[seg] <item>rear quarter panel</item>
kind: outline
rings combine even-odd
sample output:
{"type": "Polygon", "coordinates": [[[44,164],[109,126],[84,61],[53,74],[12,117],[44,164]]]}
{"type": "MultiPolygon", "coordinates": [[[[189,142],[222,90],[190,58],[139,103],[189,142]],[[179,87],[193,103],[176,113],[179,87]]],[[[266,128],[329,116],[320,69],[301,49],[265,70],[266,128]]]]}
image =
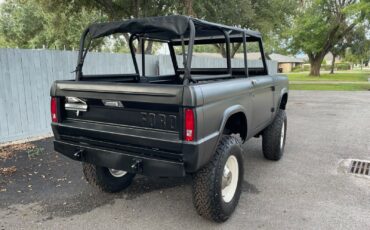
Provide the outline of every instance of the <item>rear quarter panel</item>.
{"type": "Polygon", "coordinates": [[[285,75],[277,75],[273,76],[275,87],[274,104],[276,109],[275,110],[274,115],[276,114],[280,106],[281,99],[284,94],[288,94],[288,84],[289,86],[288,77],[285,75]]]}
{"type": "Polygon", "coordinates": [[[214,135],[219,134],[221,128],[222,128],[228,117],[237,112],[242,112],[247,116],[247,120],[252,119],[252,114],[250,109],[252,105],[250,94],[252,86],[250,81],[246,78],[237,79],[201,84],[197,85],[198,90],[197,91],[202,94],[203,99],[202,104],[197,105],[198,120],[197,136],[199,139],[207,137],[209,135],[214,135]]]}

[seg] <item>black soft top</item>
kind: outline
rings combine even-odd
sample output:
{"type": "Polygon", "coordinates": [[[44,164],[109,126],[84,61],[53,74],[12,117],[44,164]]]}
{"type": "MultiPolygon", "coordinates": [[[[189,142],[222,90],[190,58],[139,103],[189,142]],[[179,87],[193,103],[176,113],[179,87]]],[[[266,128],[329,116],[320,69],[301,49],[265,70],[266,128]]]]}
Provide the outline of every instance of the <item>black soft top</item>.
{"type": "Polygon", "coordinates": [[[210,22],[186,16],[176,15],[170,16],[150,17],[144,18],[132,19],[121,21],[102,23],[96,23],[89,26],[88,31],[92,38],[97,38],[117,33],[126,33],[135,34],[154,39],[169,40],[178,39],[180,36],[189,37],[189,20],[194,23],[196,33],[195,37],[204,37],[225,35],[223,31],[229,32],[229,35],[239,35],[243,33],[248,37],[260,38],[261,36],[259,32],[224,25],[210,22]]]}

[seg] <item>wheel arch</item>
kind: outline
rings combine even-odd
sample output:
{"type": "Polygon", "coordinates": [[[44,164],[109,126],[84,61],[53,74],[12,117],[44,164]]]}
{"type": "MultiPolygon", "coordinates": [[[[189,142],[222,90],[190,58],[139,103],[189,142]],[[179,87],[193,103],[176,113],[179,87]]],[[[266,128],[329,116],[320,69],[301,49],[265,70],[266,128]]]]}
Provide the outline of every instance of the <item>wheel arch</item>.
{"type": "Polygon", "coordinates": [[[224,111],[222,120],[221,125],[219,130],[220,135],[219,139],[224,134],[239,134],[244,143],[245,139],[246,140],[248,133],[248,125],[246,112],[244,107],[240,105],[235,105],[230,107],[224,111]]]}
{"type": "Polygon", "coordinates": [[[284,110],[286,109],[286,107],[288,100],[288,94],[287,90],[282,90],[279,101],[279,105],[278,108],[284,110]]]}

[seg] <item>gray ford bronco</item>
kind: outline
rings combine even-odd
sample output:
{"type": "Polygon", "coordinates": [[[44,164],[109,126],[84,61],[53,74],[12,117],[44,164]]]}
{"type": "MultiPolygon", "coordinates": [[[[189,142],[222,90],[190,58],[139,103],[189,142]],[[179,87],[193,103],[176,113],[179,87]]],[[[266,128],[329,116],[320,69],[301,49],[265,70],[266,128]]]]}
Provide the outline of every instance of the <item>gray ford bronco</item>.
{"type": "Polygon", "coordinates": [[[54,146],[56,151],[74,160],[81,161],[85,177],[88,182],[106,192],[119,192],[131,184],[135,175],[140,174],[153,177],[183,177],[188,174],[192,175],[193,181],[192,189],[194,206],[200,215],[217,222],[226,221],[232,214],[239,200],[244,171],[243,152],[241,145],[250,138],[262,136],[262,152],[266,159],[276,161],[283,156],[287,124],[285,109],[288,97],[288,81],[286,76],[271,76],[268,72],[260,33],[240,28],[222,25],[184,16],[167,16],[125,20],[117,22],[91,24],[84,32],[81,38],[75,80],[55,81],[51,88],[51,103],[52,129],[55,137],[54,146]],[[92,40],[115,34],[128,34],[134,72],[129,74],[113,74],[91,75],[83,74],[82,69],[92,40]],[[151,40],[162,43],[168,48],[174,74],[150,76],[145,73],[146,56],[144,52],[145,43],[151,40]],[[195,67],[194,48],[206,44],[221,44],[225,51],[225,67],[219,66],[215,68],[195,67]],[[236,60],[231,58],[231,47],[238,43],[241,47],[238,53],[241,57],[239,66],[235,66],[236,60]],[[249,54],[258,51],[260,65],[253,64],[248,58],[249,54]],[[142,55],[136,55],[138,43],[141,47],[142,55]],[[248,46],[253,48],[247,52],[248,46]]]}

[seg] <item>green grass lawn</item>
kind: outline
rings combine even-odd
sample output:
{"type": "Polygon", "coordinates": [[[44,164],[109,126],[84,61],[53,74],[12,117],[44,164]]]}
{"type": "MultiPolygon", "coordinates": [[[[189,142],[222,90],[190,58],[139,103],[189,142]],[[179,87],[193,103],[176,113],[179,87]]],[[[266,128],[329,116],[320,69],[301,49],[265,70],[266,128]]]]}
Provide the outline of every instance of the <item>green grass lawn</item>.
{"type": "Polygon", "coordinates": [[[370,91],[370,85],[369,83],[365,83],[363,84],[290,84],[289,87],[290,90],[314,90],[333,91],[370,91]]]}
{"type": "Polygon", "coordinates": [[[292,90],[321,90],[344,91],[370,91],[370,84],[367,79],[370,78],[370,72],[360,72],[344,71],[333,74],[326,73],[322,73],[320,77],[314,77],[308,76],[308,72],[294,73],[288,73],[287,75],[291,83],[289,87],[292,90]],[[355,83],[349,83],[353,81],[355,83]],[[322,83],[319,82],[322,81],[322,83]]]}
{"type": "Polygon", "coordinates": [[[341,81],[356,82],[360,82],[362,81],[367,82],[370,77],[370,72],[343,72],[332,74],[326,73],[322,73],[320,77],[314,77],[308,76],[308,72],[301,72],[299,73],[288,73],[287,75],[290,81],[341,81]]]}

